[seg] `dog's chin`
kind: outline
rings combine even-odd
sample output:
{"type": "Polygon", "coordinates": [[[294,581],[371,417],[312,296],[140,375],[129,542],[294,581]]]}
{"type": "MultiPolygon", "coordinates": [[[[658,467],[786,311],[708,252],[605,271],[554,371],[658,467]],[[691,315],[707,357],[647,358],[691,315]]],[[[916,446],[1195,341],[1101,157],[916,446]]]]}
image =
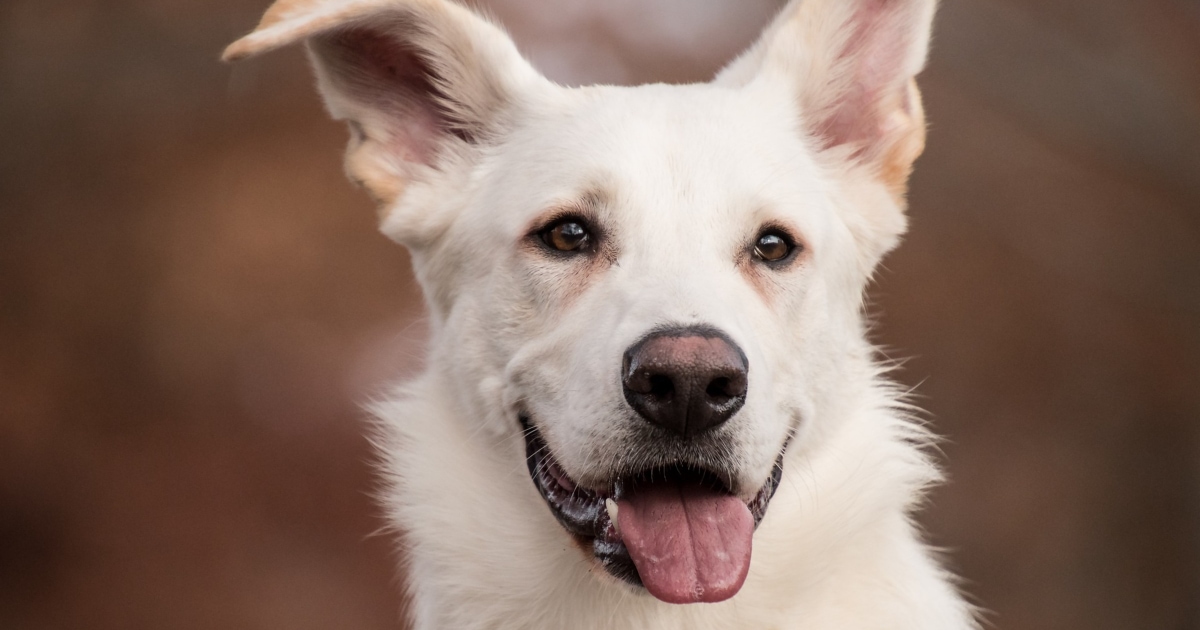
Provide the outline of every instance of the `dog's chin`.
{"type": "MultiPolygon", "coordinates": [[[[536,427],[527,416],[521,416],[526,442],[526,461],[533,483],[562,527],[613,577],[639,590],[647,589],[656,597],[670,603],[712,602],[727,599],[740,589],[749,560],[749,536],[761,521],[780,481],[784,457],[781,451],[768,479],[749,500],[735,499],[726,480],[730,475],[685,462],[668,463],[614,478],[598,487],[586,487],[577,483],[566,474],[536,427]],[[670,520],[671,516],[661,514],[661,508],[638,508],[642,515],[636,519],[618,516],[617,510],[632,509],[647,502],[633,497],[664,493],[693,498],[676,500],[682,506],[689,500],[693,506],[686,509],[688,519],[719,520],[732,511],[735,522],[739,517],[743,520],[742,526],[712,525],[714,533],[730,529],[741,530],[745,539],[744,560],[740,575],[733,575],[731,579],[695,579],[696,572],[705,573],[704,562],[687,564],[689,576],[663,576],[662,570],[674,570],[672,564],[654,562],[661,548],[649,553],[641,551],[645,546],[639,542],[634,545],[638,552],[632,553],[619,528],[648,525],[653,528],[656,520],[670,520]],[[691,579],[690,586],[680,587],[678,581],[691,579]],[[705,510],[704,505],[724,506],[705,510]],[[648,570],[649,583],[641,574],[648,570]]],[[[721,547],[710,554],[723,558],[730,552],[721,547]]],[[[713,544],[692,540],[691,545],[713,544]]],[[[705,536],[692,531],[684,535],[705,536]]]]}

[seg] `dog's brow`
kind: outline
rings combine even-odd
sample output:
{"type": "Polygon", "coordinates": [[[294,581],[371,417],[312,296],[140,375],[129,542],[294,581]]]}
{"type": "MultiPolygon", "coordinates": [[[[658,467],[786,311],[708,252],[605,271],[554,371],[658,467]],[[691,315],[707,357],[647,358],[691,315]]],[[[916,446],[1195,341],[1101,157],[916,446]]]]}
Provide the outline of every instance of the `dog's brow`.
{"type": "Polygon", "coordinates": [[[583,188],[580,193],[549,204],[548,209],[541,212],[525,227],[524,234],[534,234],[550,223],[561,218],[572,215],[580,215],[584,218],[593,221],[595,228],[604,229],[599,220],[599,213],[610,204],[612,196],[608,188],[597,184],[593,184],[583,188]]]}
{"type": "Polygon", "coordinates": [[[589,216],[593,216],[612,202],[612,196],[611,187],[600,183],[592,183],[582,188],[582,190],[568,206],[576,209],[589,216]]]}
{"type": "Polygon", "coordinates": [[[608,187],[595,184],[588,187],[580,197],[580,202],[591,210],[596,210],[603,206],[608,205],[611,201],[611,194],[608,187]]]}

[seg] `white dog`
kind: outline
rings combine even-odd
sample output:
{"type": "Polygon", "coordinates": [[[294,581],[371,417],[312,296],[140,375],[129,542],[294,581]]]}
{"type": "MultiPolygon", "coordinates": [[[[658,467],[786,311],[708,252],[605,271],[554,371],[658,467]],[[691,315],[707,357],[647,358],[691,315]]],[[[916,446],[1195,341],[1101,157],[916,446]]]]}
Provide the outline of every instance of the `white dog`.
{"type": "Polygon", "coordinates": [[[524,60],[504,32],[466,8],[444,0],[278,0],[257,30],[227,49],[230,60],[305,40],[329,110],[353,130],[346,170],[380,202],[383,232],[409,248],[431,312],[433,338],[426,372],[376,406],[389,489],[384,498],[390,520],[402,534],[416,628],[974,629],[973,615],[919,537],[909,514],[939,472],[922,451],[928,437],[906,414],[867,340],[861,299],[874,267],[905,231],[905,182],[924,141],[924,117],[914,79],[925,61],[935,0],[807,0],[790,2],[755,45],[707,84],[564,88],[545,79],[524,60]]]}

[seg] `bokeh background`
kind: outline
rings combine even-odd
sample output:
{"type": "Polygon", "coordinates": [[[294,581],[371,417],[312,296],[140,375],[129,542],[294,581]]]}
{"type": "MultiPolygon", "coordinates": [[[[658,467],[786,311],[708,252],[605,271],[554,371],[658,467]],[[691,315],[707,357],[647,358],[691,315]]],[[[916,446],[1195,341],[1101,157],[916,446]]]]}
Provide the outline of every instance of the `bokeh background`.
{"type": "MultiPolygon", "coordinates": [[[[421,360],[424,314],[405,253],[377,233],[370,201],[341,177],[342,128],[326,120],[298,49],[230,68],[215,61],[221,48],[255,24],[267,0],[4,0],[0,5],[0,629],[401,629],[396,555],[369,496],[374,484],[359,402],[389,380],[412,372],[421,360]]],[[[881,341],[893,358],[910,357],[899,377],[916,388],[942,435],[950,484],[936,491],[921,519],[998,629],[1198,630],[1200,623],[1200,6],[1196,0],[944,0],[930,67],[922,79],[931,126],[930,144],[912,182],[910,238],[887,262],[871,295],[881,341]]],[[[539,67],[563,83],[703,80],[752,39],[779,0],[495,0],[488,3],[539,67]]]]}

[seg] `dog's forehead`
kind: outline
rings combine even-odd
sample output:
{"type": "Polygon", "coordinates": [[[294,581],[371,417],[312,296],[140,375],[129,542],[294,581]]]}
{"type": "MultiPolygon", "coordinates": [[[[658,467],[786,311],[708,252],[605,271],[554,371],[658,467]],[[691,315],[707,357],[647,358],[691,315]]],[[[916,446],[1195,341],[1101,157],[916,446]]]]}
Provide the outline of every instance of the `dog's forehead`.
{"type": "Polygon", "coordinates": [[[574,158],[559,164],[566,167],[591,161],[634,179],[641,174],[663,175],[664,170],[685,178],[688,172],[715,171],[730,176],[761,169],[765,162],[794,159],[804,148],[796,123],[794,109],[777,105],[775,99],[709,85],[659,85],[630,87],[597,86],[580,91],[569,105],[535,126],[533,139],[550,153],[560,152],[574,158]]]}

